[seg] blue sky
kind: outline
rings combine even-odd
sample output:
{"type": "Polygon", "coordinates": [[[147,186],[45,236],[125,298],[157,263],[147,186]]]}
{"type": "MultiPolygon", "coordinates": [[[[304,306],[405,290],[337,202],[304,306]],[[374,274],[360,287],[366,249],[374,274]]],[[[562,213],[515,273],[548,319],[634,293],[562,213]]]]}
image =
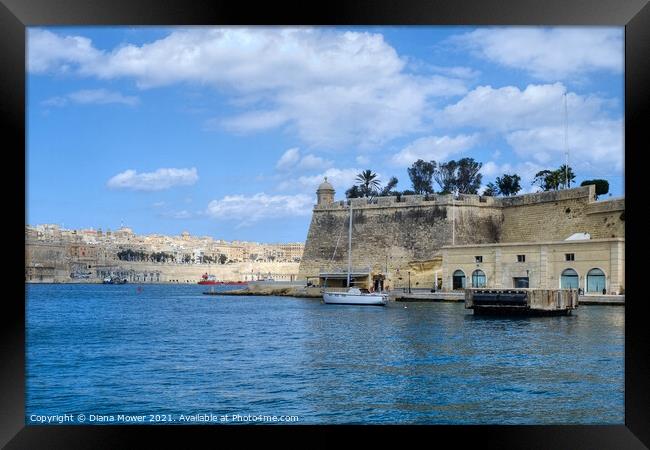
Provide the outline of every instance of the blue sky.
{"type": "Polygon", "coordinates": [[[118,228],[122,222],[138,233],[178,234],[183,230],[220,239],[271,242],[302,241],[306,238],[317,186],[326,175],[341,199],[359,171],[372,168],[383,182],[396,175],[401,190],[411,188],[406,169],[416,159],[443,161],[469,156],[483,163],[483,185],[508,172],[521,175],[524,192],[533,192],[532,179],[537,170],[558,168],[565,161],[565,96],[567,101],[570,162],[579,182],[591,178],[607,178],[612,196],[624,196],[623,100],[624,96],[624,28],[458,27],[326,27],[180,28],[134,27],[29,28],[27,50],[27,224],[57,223],[69,228],[118,228]]]}

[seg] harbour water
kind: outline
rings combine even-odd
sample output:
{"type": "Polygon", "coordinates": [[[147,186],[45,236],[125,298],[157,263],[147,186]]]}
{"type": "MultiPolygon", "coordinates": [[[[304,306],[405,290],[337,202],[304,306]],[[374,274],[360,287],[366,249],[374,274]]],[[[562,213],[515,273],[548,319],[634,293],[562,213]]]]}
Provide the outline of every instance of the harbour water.
{"type": "Polygon", "coordinates": [[[581,306],[571,316],[519,318],[476,317],[460,303],[390,303],[385,307],[324,305],[319,300],[279,297],[204,296],[205,285],[27,285],[26,286],[26,424],[48,423],[44,418],[68,414],[72,423],[120,423],[118,415],[144,416],[143,423],[269,423],[271,416],[287,418],[280,421],[302,424],[624,424],[624,308],[619,306],[581,306]]]}

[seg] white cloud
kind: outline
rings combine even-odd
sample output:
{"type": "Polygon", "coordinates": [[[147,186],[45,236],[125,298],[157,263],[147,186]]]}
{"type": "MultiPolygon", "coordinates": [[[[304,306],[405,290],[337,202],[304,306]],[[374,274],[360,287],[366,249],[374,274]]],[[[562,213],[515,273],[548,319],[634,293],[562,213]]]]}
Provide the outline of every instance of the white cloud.
{"type": "MultiPolygon", "coordinates": [[[[457,103],[446,106],[439,116],[439,123],[448,126],[458,126],[481,127],[491,130],[502,131],[539,126],[556,125],[563,125],[565,120],[564,95],[567,91],[562,83],[540,85],[529,85],[523,90],[513,86],[494,88],[490,86],[480,86],[471,91],[457,103]]],[[[595,96],[581,96],[574,93],[567,93],[567,109],[570,122],[585,121],[598,117],[610,102],[595,96]]]]}
{"type": "Polygon", "coordinates": [[[297,148],[291,148],[284,152],[276,164],[276,169],[284,172],[296,169],[305,170],[321,169],[326,168],[332,165],[332,162],[312,154],[308,154],[301,157],[300,150],[297,148]]]}
{"type": "Polygon", "coordinates": [[[129,169],[114,176],[106,182],[108,187],[114,189],[127,189],[141,191],[156,191],[168,189],[175,186],[194,185],[198,179],[197,168],[186,169],[166,168],[161,168],[153,172],[137,173],[134,169],[129,169]]]}
{"type": "Polygon", "coordinates": [[[44,101],[42,104],[45,106],[56,106],[60,107],[65,106],[70,102],[81,104],[107,104],[114,103],[132,106],[139,104],[139,100],[138,97],[132,96],[125,96],[118,92],[106,90],[107,89],[93,89],[89,90],[82,90],[70,93],[64,96],[56,96],[44,101]]]}
{"type": "Polygon", "coordinates": [[[289,121],[291,118],[281,111],[256,111],[247,113],[234,117],[221,120],[217,119],[209,119],[208,122],[213,129],[222,126],[230,131],[242,133],[254,131],[261,131],[278,127],[289,121]]]}
{"type": "Polygon", "coordinates": [[[535,162],[529,161],[514,163],[509,163],[499,164],[493,161],[484,162],[480,172],[484,175],[483,181],[486,183],[491,181],[494,182],[497,177],[501,177],[505,174],[514,174],[519,175],[521,179],[520,184],[522,188],[520,194],[535,192],[539,188],[531,185],[536,173],[548,167],[535,162]]]}
{"type": "Polygon", "coordinates": [[[441,74],[446,76],[472,80],[478,78],[481,72],[473,68],[462,66],[452,66],[452,67],[433,65],[427,65],[426,67],[434,72],[441,74]]]}
{"type": "MultiPolygon", "coordinates": [[[[590,122],[571,126],[568,133],[569,165],[575,168],[596,166],[604,169],[608,168],[613,171],[619,172],[623,170],[624,154],[624,132],[622,120],[595,120],[590,122]]],[[[552,161],[564,163],[565,147],[564,141],[565,137],[564,127],[541,127],[524,130],[518,130],[507,135],[506,139],[518,155],[525,157],[531,157],[539,163],[548,163],[552,161]]]]}
{"type": "MultiPolygon", "coordinates": [[[[330,168],[320,173],[313,175],[303,175],[298,177],[288,178],[280,182],[276,187],[278,191],[297,190],[306,194],[315,194],[318,186],[323,182],[325,177],[338,193],[343,194],[349,188],[356,183],[356,177],[363,170],[358,168],[349,168],[345,169],[335,168],[330,168]]],[[[381,182],[388,181],[382,179],[381,174],[378,174],[378,178],[381,182]]]]}
{"type": "MultiPolygon", "coordinates": [[[[354,168],[343,169],[335,168],[331,168],[319,174],[311,176],[301,176],[292,184],[299,187],[305,192],[315,192],[317,188],[323,181],[326,176],[328,181],[334,188],[335,191],[342,194],[349,188],[356,183],[356,178],[358,174],[362,172],[362,169],[354,168]]],[[[377,179],[381,182],[388,180],[383,180],[381,174],[377,173],[377,179]]]]}
{"type": "Polygon", "coordinates": [[[232,220],[241,221],[240,226],[252,224],[263,219],[269,219],[310,215],[315,201],[314,195],[299,194],[293,195],[269,195],[262,192],[251,196],[241,195],[229,195],[217,200],[211,201],[208,205],[206,214],[214,219],[223,220],[232,220]]]}
{"type": "Polygon", "coordinates": [[[483,165],[480,171],[483,175],[489,177],[493,177],[501,173],[501,169],[499,165],[493,161],[488,161],[487,163],[483,164],[483,165]]]}
{"type": "Polygon", "coordinates": [[[536,78],[543,80],[557,80],[578,76],[583,73],[602,70],[615,73],[622,73],[624,66],[624,35],[622,27],[611,28],[585,27],[560,27],[550,28],[528,27],[508,27],[502,28],[477,29],[471,32],[452,37],[451,41],[471,50],[480,57],[507,67],[526,71],[536,78]]]}
{"type": "Polygon", "coordinates": [[[391,163],[401,167],[407,167],[419,159],[427,161],[433,160],[438,161],[445,160],[450,156],[470,149],[478,140],[478,135],[459,135],[454,137],[446,136],[430,136],[419,138],[391,157],[391,163]]]}
{"type": "Polygon", "coordinates": [[[333,163],[320,157],[311,154],[307,154],[299,161],[298,167],[305,170],[322,169],[329,166],[333,163]]]}
{"type": "Polygon", "coordinates": [[[450,127],[464,127],[481,129],[486,133],[496,133],[501,135],[520,158],[550,167],[557,167],[564,163],[565,145],[565,124],[567,128],[567,140],[570,153],[570,165],[575,169],[588,167],[601,172],[608,169],[622,171],[624,155],[623,120],[612,117],[608,111],[611,101],[594,96],[583,96],[571,92],[566,94],[567,113],[565,117],[564,98],[566,88],[560,83],[541,85],[530,85],[522,90],[516,87],[508,86],[496,89],[489,86],[478,86],[457,103],[447,106],[439,115],[439,121],[450,127]]]}
{"type": "Polygon", "coordinates": [[[355,159],[356,163],[362,165],[366,165],[370,163],[370,158],[364,155],[358,155],[355,159]]]}
{"type": "Polygon", "coordinates": [[[291,148],[286,150],[276,164],[276,168],[280,170],[286,170],[294,166],[300,159],[300,153],[298,148],[291,148]]]}
{"type": "Polygon", "coordinates": [[[312,147],[339,147],[354,145],[370,148],[415,131],[421,131],[430,108],[430,98],[463,95],[466,91],[466,81],[461,77],[435,75],[417,76],[407,72],[405,62],[379,33],[341,31],[321,28],[282,28],[199,27],[174,31],[164,38],[141,45],[127,44],[109,51],[98,51],[87,38],[64,36],[41,30],[30,30],[29,69],[35,73],[66,70],[79,74],[104,79],[127,77],[134,79],[140,88],[150,88],[178,83],[188,83],[211,86],[245,100],[238,107],[247,109],[234,117],[216,118],[209,122],[237,132],[250,132],[281,127],[296,134],[312,147]]]}
{"type": "Polygon", "coordinates": [[[27,67],[29,72],[34,73],[54,72],[65,73],[86,65],[90,66],[98,61],[102,56],[102,52],[94,48],[90,39],[79,36],[61,36],[46,30],[29,28],[27,35],[27,67]]]}

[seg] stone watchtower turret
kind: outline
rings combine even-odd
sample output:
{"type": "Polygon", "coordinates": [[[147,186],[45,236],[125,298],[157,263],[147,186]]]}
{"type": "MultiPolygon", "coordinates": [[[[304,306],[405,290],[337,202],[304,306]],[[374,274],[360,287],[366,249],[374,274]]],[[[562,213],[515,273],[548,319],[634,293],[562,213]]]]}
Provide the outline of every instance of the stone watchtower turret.
{"type": "Polygon", "coordinates": [[[334,202],[334,197],[335,191],[332,185],[327,181],[327,177],[325,177],[324,182],[320,184],[317,190],[317,205],[322,205],[329,204],[334,202]]]}

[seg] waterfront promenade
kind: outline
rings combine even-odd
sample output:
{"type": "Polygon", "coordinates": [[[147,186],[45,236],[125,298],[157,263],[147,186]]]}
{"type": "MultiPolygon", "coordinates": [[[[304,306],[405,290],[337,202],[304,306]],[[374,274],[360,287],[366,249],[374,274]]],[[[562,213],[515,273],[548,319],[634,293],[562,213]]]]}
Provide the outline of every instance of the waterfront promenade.
{"type": "MultiPolygon", "coordinates": [[[[204,293],[208,295],[222,295],[245,296],[249,295],[260,296],[283,296],[317,298],[322,298],[321,287],[306,287],[299,282],[287,283],[278,282],[272,283],[254,282],[242,289],[236,289],[228,291],[219,291],[211,292],[208,288],[204,293]]],[[[461,291],[446,292],[442,291],[431,292],[430,290],[412,289],[410,293],[406,290],[398,289],[389,292],[389,300],[399,302],[465,302],[465,293],[461,291]]],[[[579,295],[579,305],[625,305],[625,295],[579,295]]]]}

